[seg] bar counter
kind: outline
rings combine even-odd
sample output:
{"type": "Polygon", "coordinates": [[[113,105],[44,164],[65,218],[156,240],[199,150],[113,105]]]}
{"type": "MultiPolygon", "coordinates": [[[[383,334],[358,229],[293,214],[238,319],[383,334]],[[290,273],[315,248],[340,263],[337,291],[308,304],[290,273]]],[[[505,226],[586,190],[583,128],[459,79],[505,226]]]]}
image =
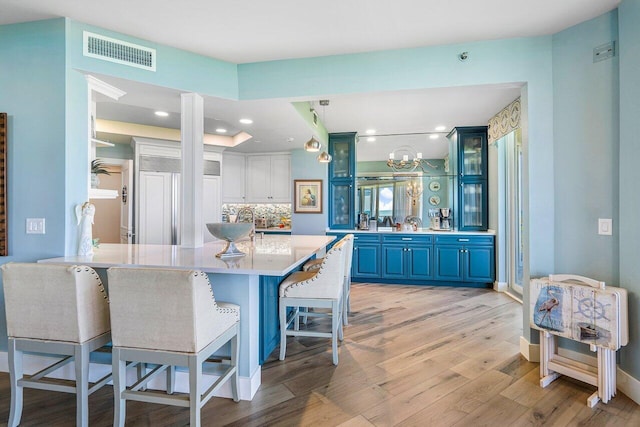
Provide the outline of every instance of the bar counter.
{"type": "Polygon", "coordinates": [[[89,266],[98,270],[104,279],[106,275],[102,269],[113,267],[171,268],[200,270],[208,273],[216,300],[239,304],[241,321],[239,370],[240,378],[240,399],[251,400],[261,384],[261,365],[279,342],[278,309],[278,286],[285,276],[298,269],[302,264],[313,256],[324,251],[327,245],[334,240],[335,236],[305,235],[258,235],[253,242],[247,239],[235,243],[238,249],[247,254],[243,257],[225,261],[214,256],[224,248],[224,241],[206,242],[202,248],[186,248],[168,245],[102,244],[94,250],[94,255],[86,257],[72,256],[44,259],[37,262],[89,266]]]}

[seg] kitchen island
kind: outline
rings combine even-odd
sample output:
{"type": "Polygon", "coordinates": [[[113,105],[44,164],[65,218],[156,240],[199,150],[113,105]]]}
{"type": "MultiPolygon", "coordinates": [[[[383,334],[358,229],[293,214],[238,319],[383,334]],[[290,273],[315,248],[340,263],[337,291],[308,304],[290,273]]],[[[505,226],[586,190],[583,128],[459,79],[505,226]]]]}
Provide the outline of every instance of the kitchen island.
{"type": "Polygon", "coordinates": [[[261,383],[261,365],[279,342],[278,307],[278,285],[287,274],[300,268],[303,263],[315,255],[324,251],[325,247],[334,240],[335,236],[278,235],[256,235],[255,241],[246,240],[235,242],[238,249],[247,255],[231,260],[223,260],[214,256],[225,247],[222,241],[209,242],[200,248],[186,248],[168,245],[101,244],[90,257],[72,256],[44,259],[38,262],[86,265],[93,267],[105,278],[104,269],[114,266],[122,267],[169,268],[201,270],[208,273],[216,300],[238,304],[241,310],[240,353],[239,369],[240,381],[240,399],[251,400],[261,383]]]}

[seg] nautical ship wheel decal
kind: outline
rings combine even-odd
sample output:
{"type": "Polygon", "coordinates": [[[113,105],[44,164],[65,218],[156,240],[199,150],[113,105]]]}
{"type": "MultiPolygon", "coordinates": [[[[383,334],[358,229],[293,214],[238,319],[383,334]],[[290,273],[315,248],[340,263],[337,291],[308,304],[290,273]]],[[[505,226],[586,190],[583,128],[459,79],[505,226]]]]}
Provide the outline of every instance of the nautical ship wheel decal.
{"type": "Polygon", "coordinates": [[[586,317],[594,320],[599,319],[604,319],[608,321],[610,320],[605,315],[605,308],[611,304],[604,304],[600,301],[596,301],[592,298],[583,298],[577,300],[578,304],[576,313],[580,314],[586,317]]]}

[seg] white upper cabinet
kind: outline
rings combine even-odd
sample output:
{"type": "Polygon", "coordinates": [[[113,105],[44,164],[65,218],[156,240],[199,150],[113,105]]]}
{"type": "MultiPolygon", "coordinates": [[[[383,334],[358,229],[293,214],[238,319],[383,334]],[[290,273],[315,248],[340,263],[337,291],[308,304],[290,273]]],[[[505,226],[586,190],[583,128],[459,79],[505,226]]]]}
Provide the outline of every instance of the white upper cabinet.
{"type": "Polygon", "coordinates": [[[264,154],[260,155],[248,155],[246,159],[246,203],[291,203],[291,169],[290,160],[291,156],[288,154],[279,154],[269,155],[264,154]]]}
{"type": "Polygon", "coordinates": [[[243,203],[246,201],[245,186],[245,173],[246,175],[245,159],[245,155],[227,154],[223,154],[222,169],[222,199],[224,203],[243,203]]]}

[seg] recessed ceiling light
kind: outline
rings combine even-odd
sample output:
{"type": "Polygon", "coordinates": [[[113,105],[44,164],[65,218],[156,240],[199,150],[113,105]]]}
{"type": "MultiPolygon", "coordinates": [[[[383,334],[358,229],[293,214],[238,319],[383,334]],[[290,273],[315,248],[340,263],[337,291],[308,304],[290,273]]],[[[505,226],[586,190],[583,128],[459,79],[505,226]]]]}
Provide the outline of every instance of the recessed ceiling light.
{"type": "Polygon", "coordinates": [[[223,128],[216,128],[215,131],[219,133],[226,133],[227,131],[227,129],[223,128]]]}
{"type": "Polygon", "coordinates": [[[428,137],[431,139],[438,139],[439,137],[440,136],[436,134],[432,134],[428,137]]]}
{"type": "Polygon", "coordinates": [[[169,116],[169,113],[164,111],[155,111],[155,115],[159,116],[160,117],[165,117],[169,116]]]}
{"type": "Polygon", "coordinates": [[[444,126],[440,125],[442,126],[438,126],[434,129],[437,131],[444,131],[446,130],[446,126],[444,126]]]}
{"type": "Polygon", "coordinates": [[[376,138],[374,137],[368,137],[367,140],[367,142],[375,142],[376,140],[376,138]]]}
{"type": "Polygon", "coordinates": [[[368,129],[364,132],[367,132],[365,133],[371,135],[376,133],[376,130],[374,129],[368,129]]]}
{"type": "Polygon", "coordinates": [[[245,124],[252,124],[253,122],[253,120],[247,118],[243,118],[239,120],[240,123],[245,124]]]}

